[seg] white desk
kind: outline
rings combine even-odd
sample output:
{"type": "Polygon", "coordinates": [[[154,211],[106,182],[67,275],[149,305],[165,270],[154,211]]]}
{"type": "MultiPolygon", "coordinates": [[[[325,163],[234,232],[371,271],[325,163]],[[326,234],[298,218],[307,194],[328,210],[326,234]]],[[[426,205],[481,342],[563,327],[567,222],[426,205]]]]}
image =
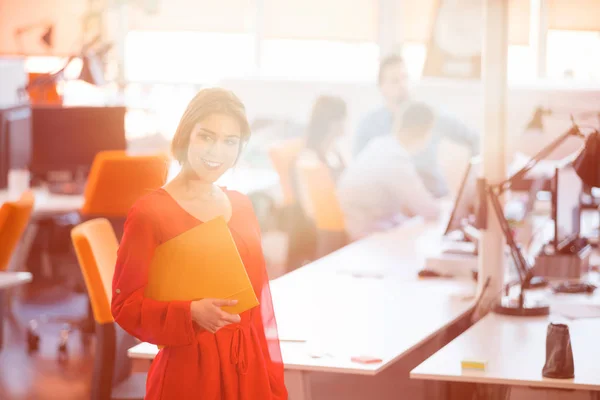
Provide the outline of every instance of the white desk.
{"type": "Polygon", "coordinates": [[[9,288],[31,282],[32,278],[32,274],[28,272],[8,272],[2,271],[0,274],[0,290],[9,288]]]}
{"type": "MultiPolygon", "coordinates": [[[[249,194],[266,191],[277,186],[279,181],[277,173],[273,171],[264,169],[258,169],[240,168],[231,171],[224,175],[217,183],[226,186],[230,189],[239,191],[245,194],[249,194]]],[[[84,204],[84,195],[70,195],[54,194],[43,188],[34,188],[35,202],[33,216],[36,218],[63,214],[79,210],[84,204]]],[[[12,193],[5,189],[0,191],[0,205],[7,201],[16,200],[20,197],[20,193],[12,193]]]]}
{"type": "Polygon", "coordinates": [[[545,362],[545,347],[547,326],[550,321],[565,322],[566,320],[557,316],[528,318],[511,317],[490,313],[445,347],[425,361],[411,372],[411,378],[433,380],[550,388],[586,390],[600,390],[600,368],[597,363],[600,358],[600,347],[598,343],[600,328],[600,319],[582,319],[566,322],[569,326],[572,344],[575,367],[575,378],[564,380],[542,378],[542,369],[545,362]],[[466,358],[474,358],[488,361],[486,371],[463,371],[459,363],[466,358]]]}
{"type": "MultiPolygon", "coordinates": [[[[24,234],[16,255],[13,260],[16,264],[16,270],[23,268],[39,228],[38,220],[46,218],[78,211],[84,205],[84,197],[81,195],[63,195],[50,193],[46,188],[34,188],[34,207],[31,220],[24,234]]],[[[0,207],[4,202],[19,200],[20,194],[11,192],[8,190],[0,190],[0,207]]],[[[51,268],[48,254],[44,254],[42,258],[42,265],[41,269],[45,275],[50,275],[51,268]]]]}
{"type": "MultiPolygon", "coordinates": [[[[273,281],[271,287],[286,371],[286,382],[292,399],[311,399],[309,372],[331,372],[347,374],[376,375],[411,351],[468,313],[472,308],[473,281],[418,280],[417,273],[425,256],[424,251],[437,235],[439,224],[427,224],[416,223],[388,233],[376,235],[346,247],[324,258],[273,281]],[[383,359],[380,364],[359,364],[351,361],[351,357],[365,355],[383,359]],[[358,278],[353,274],[374,272],[374,275],[358,278]]],[[[150,359],[158,353],[155,346],[143,343],[129,350],[130,357],[150,359]]]]}
{"type": "MultiPolygon", "coordinates": [[[[79,210],[82,206],[84,202],[83,196],[79,195],[62,195],[49,193],[47,190],[40,188],[35,188],[33,191],[35,198],[33,214],[33,218],[39,218],[47,216],[58,215],[67,213],[79,210]]],[[[17,193],[12,193],[7,190],[0,190],[0,206],[3,202],[18,200],[21,195],[17,193]]]]}

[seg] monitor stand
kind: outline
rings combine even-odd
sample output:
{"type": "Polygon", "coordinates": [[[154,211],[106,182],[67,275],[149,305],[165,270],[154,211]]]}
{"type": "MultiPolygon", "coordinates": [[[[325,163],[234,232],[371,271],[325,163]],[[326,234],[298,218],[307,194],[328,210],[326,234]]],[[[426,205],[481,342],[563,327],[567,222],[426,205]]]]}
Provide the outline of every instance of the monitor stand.
{"type": "Polygon", "coordinates": [[[439,251],[426,257],[425,262],[425,269],[431,270],[443,275],[458,277],[464,277],[468,279],[472,279],[473,273],[478,267],[478,246],[476,241],[467,239],[468,235],[453,234],[445,236],[439,251]]]}

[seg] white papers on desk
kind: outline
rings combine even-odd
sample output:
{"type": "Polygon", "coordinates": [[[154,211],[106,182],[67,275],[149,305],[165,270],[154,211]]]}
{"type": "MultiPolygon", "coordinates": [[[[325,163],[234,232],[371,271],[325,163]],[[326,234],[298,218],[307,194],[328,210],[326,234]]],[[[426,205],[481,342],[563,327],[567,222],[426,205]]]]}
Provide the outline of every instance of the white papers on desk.
{"type": "Polygon", "coordinates": [[[552,313],[558,314],[566,318],[573,320],[577,319],[592,318],[600,318],[600,305],[596,304],[559,303],[557,304],[552,304],[551,309],[552,313]]]}

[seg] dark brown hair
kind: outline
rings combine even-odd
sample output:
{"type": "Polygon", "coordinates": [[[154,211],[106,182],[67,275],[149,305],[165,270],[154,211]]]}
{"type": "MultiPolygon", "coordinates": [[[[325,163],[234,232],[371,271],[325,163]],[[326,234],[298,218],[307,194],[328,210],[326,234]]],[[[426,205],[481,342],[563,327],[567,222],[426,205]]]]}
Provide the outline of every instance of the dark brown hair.
{"type": "Polygon", "coordinates": [[[394,54],[386,57],[382,59],[380,63],[378,75],[378,83],[381,84],[382,82],[383,76],[386,69],[391,66],[399,64],[404,64],[404,62],[403,58],[399,55],[394,54]]]}
{"type": "Polygon", "coordinates": [[[187,162],[187,154],[191,133],[195,125],[202,120],[212,114],[218,113],[230,116],[238,121],[241,129],[240,153],[250,137],[250,129],[244,105],[235,94],[230,91],[220,88],[208,88],[202,90],[195,95],[188,105],[181,118],[171,144],[171,151],[176,160],[182,165],[187,162]]]}

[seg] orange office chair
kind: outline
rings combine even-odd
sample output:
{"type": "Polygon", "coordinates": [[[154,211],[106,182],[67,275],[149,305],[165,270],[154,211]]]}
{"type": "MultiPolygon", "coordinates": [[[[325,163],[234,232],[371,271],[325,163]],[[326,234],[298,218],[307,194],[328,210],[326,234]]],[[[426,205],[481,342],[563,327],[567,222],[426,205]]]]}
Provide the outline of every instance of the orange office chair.
{"type": "MultiPolygon", "coordinates": [[[[23,194],[19,200],[12,202],[4,202],[0,208],[0,272],[8,270],[18,245],[29,223],[33,209],[34,203],[34,197],[33,193],[28,191],[23,194]]],[[[3,324],[5,311],[12,316],[12,296],[7,296],[7,303],[4,304],[5,291],[0,289],[0,348],[2,348],[3,342],[3,324]]],[[[16,260],[18,263],[22,260],[16,260]]]]}
{"type": "Polygon", "coordinates": [[[312,218],[316,226],[317,234],[316,257],[320,258],[342,247],[347,244],[347,238],[343,214],[337,198],[335,184],[330,174],[328,167],[319,161],[299,162],[298,169],[298,178],[302,193],[302,206],[306,209],[306,213],[312,218]]]}
{"type": "MultiPolygon", "coordinates": [[[[58,217],[53,219],[55,226],[71,228],[81,222],[98,217],[108,218],[113,224],[117,237],[121,236],[124,222],[129,210],[136,200],[148,193],[161,187],[166,181],[168,169],[168,159],[164,154],[142,155],[130,155],[123,151],[104,151],[97,154],[90,170],[84,193],[84,203],[79,211],[58,217]]],[[[46,252],[53,246],[47,243],[46,252]]]]}
{"type": "MultiPolygon", "coordinates": [[[[164,154],[150,155],[130,155],[123,151],[104,151],[97,154],[91,168],[84,194],[84,203],[79,212],[54,218],[56,225],[69,228],[84,221],[100,217],[109,219],[118,238],[122,235],[123,225],[130,208],[139,198],[150,192],[159,188],[165,183],[168,170],[168,159],[164,154]]],[[[45,319],[53,323],[63,323],[66,327],[61,334],[61,343],[58,348],[59,354],[59,359],[67,358],[66,339],[70,330],[76,328],[86,334],[93,334],[94,330],[91,307],[90,303],[87,317],[80,320],[74,320],[67,318],[54,317],[45,319]]],[[[28,332],[28,343],[30,352],[36,351],[39,347],[40,336],[37,332],[38,321],[32,320],[28,332]]],[[[83,290],[83,284],[76,286],[75,291],[83,290]]],[[[47,244],[47,248],[52,247],[47,244]]]]}
{"type": "Polygon", "coordinates": [[[168,159],[163,155],[129,155],[123,151],[105,151],[99,153],[95,158],[90,171],[84,195],[85,202],[79,213],[85,218],[104,217],[126,217],[129,210],[136,200],[148,193],[159,188],[165,183],[168,170],[168,159]]]}
{"type": "Polygon", "coordinates": [[[95,324],[96,338],[95,357],[91,390],[91,399],[96,400],[122,400],[143,399],[145,395],[145,384],[147,375],[143,373],[131,374],[131,362],[127,354],[127,350],[136,344],[136,340],[120,328],[114,321],[111,311],[111,287],[117,255],[118,243],[115,233],[109,220],[102,218],[87,221],[75,227],[71,232],[71,237],[75,251],[85,282],[91,303],[95,324]]]}
{"type": "Polygon", "coordinates": [[[6,202],[1,206],[0,211],[0,271],[4,271],[8,269],[13,254],[27,227],[30,220],[34,204],[34,196],[32,192],[28,191],[23,194],[19,200],[12,202],[6,202]]]}
{"type": "Polygon", "coordinates": [[[314,258],[314,238],[307,235],[314,236],[312,230],[308,227],[298,200],[295,186],[294,167],[296,161],[304,148],[305,138],[292,138],[280,142],[269,148],[269,156],[273,166],[278,174],[282,193],[282,202],[276,211],[276,223],[278,228],[286,234],[288,242],[286,259],[287,269],[291,271],[314,258]]]}
{"type": "MultiPolygon", "coordinates": [[[[100,217],[109,219],[113,225],[118,238],[122,235],[123,226],[128,212],[131,207],[139,198],[148,193],[159,188],[165,183],[168,170],[168,160],[166,156],[161,154],[151,155],[130,155],[123,151],[104,151],[97,154],[91,167],[84,193],[84,203],[79,211],[58,217],[53,219],[56,226],[68,229],[86,220],[100,217]]],[[[47,252],[53,246],[46,244],[47,252]]]]}

